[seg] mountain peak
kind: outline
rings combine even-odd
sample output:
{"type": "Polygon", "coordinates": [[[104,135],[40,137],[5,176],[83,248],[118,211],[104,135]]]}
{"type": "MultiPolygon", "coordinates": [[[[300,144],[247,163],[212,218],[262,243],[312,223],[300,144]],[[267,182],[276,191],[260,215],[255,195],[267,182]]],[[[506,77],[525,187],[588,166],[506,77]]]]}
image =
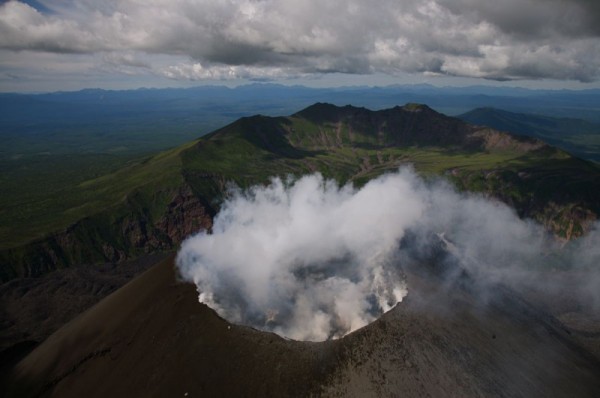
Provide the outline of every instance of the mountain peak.
{"type": "Polygon", "coordinates": [[[374,111],[363,107],[358,107],[350,105],[340,106],[334,104],[318,102],[294,114],[293,117],[301,117],[317,123],[338,121],[347,117],[375,115],[376,114],[386,114],[399,112],[404,113],[421,113],[432,116],[445,116],[434,110],[425,104],[415,103],[408,103],[402,106],[398,105],[392,108],[374,111]]]}
{"type": "Polygon", "coordinates": [[[405,111],[412,112],[421,112],[425,111],[426,112],[430,111],[433,112],[438,113],[425,104],[415,103],[408,103],[401,107],[395,107],[405,111]]]}
{"type": "Polygon", "coordinates": [[[370,112],[365,108],[352,106],[352,105],[339,106],[329,103],[318,102],[292,115],[296,117],[301,117],[318,122],[328,121],[340,118],[338,117],[358,112],[370,112]]]}
{"type": "Polygon", "coordinates": [[[293,115],[292,118],[301,118],[319,126],[328,125],[345,126],[355,134],[361,134],[368,138],[364,138],[380,145],[451,145],[465,147],[470,147],[474,144],[468,136],[472,132],[472,128],[462,121],[442,114],[424,104],[410,103],[392,108],[380,110],[370,110],[365,108],[348,105],[342,107],[327,103],[316,103],[293,115]]]}

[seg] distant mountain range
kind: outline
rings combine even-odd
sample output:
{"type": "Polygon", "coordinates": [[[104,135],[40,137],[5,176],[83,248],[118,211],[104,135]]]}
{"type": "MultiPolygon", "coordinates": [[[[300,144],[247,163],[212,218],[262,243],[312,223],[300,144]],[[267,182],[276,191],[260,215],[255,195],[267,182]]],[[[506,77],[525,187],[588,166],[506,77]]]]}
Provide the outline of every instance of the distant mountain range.
{"type": "Polygon", "coordinates": [[[471,87],[437,87],[425,84],[381,87],[314,88],[268,84],[253,84],[232,88],[217,86],[204,86],[187,89],[147,89],[116,91],[91,89],[74,92],[63,92],[40,94],[0,94],[0,138],[4,141],[0,153],[0,159],[27,154],[104,153],[147,153],[182,144],[242,117],[257,114],[272,116],[288,115],[315,102],[326,102],[342,106],[350,103],[372,109],[383,109],[406,103],[425,103],[437,111],[450,115],[458,115],[479,107],[491,107],[514,112],[583,119],[593,123],[600,123],[600,90],[571,91],[567,90],[531,90],[516,88],[475,86],[471,87]]]}

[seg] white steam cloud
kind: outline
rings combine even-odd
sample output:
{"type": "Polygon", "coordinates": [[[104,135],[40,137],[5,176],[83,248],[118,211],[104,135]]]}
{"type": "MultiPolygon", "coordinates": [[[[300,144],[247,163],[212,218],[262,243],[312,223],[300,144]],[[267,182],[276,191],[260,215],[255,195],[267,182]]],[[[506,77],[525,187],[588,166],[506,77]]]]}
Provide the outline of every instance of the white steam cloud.
{"type": "MultiPolygon", "coordinates": [[[[267,186],[257,186],[245,192],[235,190],[215,219],[212,234],[202,233],[185,240],[176,261],[182,277],[197,284],[200,300],[214,309],[227,320],[274,332],[293,339],[318,341],[340,337],[367,324],[402,300],[407,293],[402,271],[404,266],[431,260],[432,247],[442,248],[444,255],[435,259],[450,270],[453,263],[482,283],[504,283],[514,287],[528,287],[541,280],[539,272],[560,262],[577,265],[584,276],[586,292],[595,292],[600,280],[596,265],[600,262],[600,252],[596,250],[565,251],[537,224],[519,219],[512,209],[498,202],[476,196],[456,193],[446,182],[425,183],[410,168],[374,179],[360,189],[348,185],[341,187],[317,174],[286,181],[276,178],[267,186]]],[[[593,233],[576,245],[583,248],[600,248],[600,233],[593,233]]],[[[598,294],[591,294],[596,301],[598,294]]]]}
{"type": "Polygon", "coordinates": [[[226,202],[215,220],[212,234],[202,233],[185,241],[177,259],[182,275],[196,283],[200,292],[200,301],[207,304],[228,320],[248,324],[298,340],[322,340],[339,337],[370,322],[383,311],[387,311],[404,297],[406,290],[400,277],[391,265],[392,257],[405,230],[416,223],[424,210],[424,205],[413,185],[417,180],[407,173],[388,175],[372,181],[358,191],[349,186],[340,187],[333,181],[328,181],[318,174],[304,177],[293,183],[275,179],[266,187],[256,187],[245,193],[239,193],[226,202]]]}

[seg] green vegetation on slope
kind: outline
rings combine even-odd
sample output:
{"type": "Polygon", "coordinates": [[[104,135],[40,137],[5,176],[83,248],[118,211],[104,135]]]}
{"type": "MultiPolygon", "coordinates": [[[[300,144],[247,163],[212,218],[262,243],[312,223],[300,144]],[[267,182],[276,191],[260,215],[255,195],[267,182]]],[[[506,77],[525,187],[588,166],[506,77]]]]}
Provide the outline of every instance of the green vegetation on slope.
{"type": "MultiPolygon", "coordinates": [[[[424,145],[395,145],[407,126],[388,126],[384,121],[361,128],[356,127],[365,125],[365,117],[377,120],[377,113],[350,107],[341,108],[320,104],[289,118],[274,118],[246,119],[222,129],[183,153],[184,165],[188,181],[200,195],[213,196],[221,192],[225,181],[233,181],[242,186],[265,181],[272,175],[302,174],[316,171],[341,182],[352,181],[359,185],[382,173],[395,170],[402,165],[411,164],[420,173],[426,175],[446,175],[461,189],[494,195],[514,206],[521,215],[536,218],[563,236],[579,235],[599,210],[597,193],[600,189],[599,171],[597,166],[574,158],[563,152],[534,141],[529,141],[496,132],[489,133],[499,135],[501,144],[487,148],[482,141],[475,147],[466,127],[462,125],[451,129],[465,128],[464,142],[457,141],[454,145],[437,146],[428,143],[435,140],[427,133],[421,137],[429,142],[424,145]],[[563,224],[572,222],[573,213],[557,217],[547,215],[549,203],[558,208],[568,207],[578,215],[577,226],[567,233],[563,224]],[[270,139],[270,144],[279,143],[276,147],[267,148],[261,140],[267,135],[270,139]]],[[[429,127],[406,112],[425,112],[424,121],[430,120],[434,130],[444,128],[439,119],[445,117],[411,104],[407,109],[398,110],[417,129],[428,130],[429,127]]]]}
{"type": "Polygon", "coordinates": [[[19,274],[35,274],[57,266],[131,257],[142,251],[173,248],[183,236],[171,232],[185,224],[186,231],[209,228],[211,224],[190,224],[188,218],[215,214],[231,182],[243,187],[266,182],[273,176],[300,175],[317,171],[342,183],[352,182],[359,186],[374,177],[410,164],[424,176],[447,176],[460,189],[492,195],[514,206],[521,216],[538,219],[556,233],[567,238],[580,235],[600,213],[600,172],[597,166],[530,139],[515,137],[495,131],[475,128],[416,104],[375,112],[360,108],[316,104],[292,116],[275,118],[260,116],[243,118],[202,138],[178,148],[127,164],[122,168],[102,176],[91,178],[54,193],[32,209],[26,208],[17,216],[0,212],[6,223],[1,232],[4,251],[0,253],[0,264],[11,264],[11,272],[2,271],[3,279],[19,274]]]}
{"type": "Polygon", "coordinates": [[[0,216],[0,248],[14,247],[56,231],[64,229],[82,218],[101,212],[108,212],[122,203],[129,194],[138,191],[148,195],[177,186],[181,181],[180,169],[181,165],[179,155],[187,146],[183,146],[142,160],[130,161],[123,158],[100,155],[92,157],[67,156],[53,161],[34,164],[29,162],[26,169],[8,170],[1,185],[2,193],[0,216]],[[102,173],[118,167],[118,169],[107,174],[102,173]],[[83,167],[89,167],[89,170],[82,170],[83,167]]]}

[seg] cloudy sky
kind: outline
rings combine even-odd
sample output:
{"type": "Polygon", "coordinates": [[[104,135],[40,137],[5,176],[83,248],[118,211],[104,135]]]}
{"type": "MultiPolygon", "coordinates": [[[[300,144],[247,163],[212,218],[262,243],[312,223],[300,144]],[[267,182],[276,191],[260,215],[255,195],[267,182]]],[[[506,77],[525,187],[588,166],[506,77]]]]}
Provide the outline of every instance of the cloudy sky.
{"type": "Polygon", "coordinates": [[[14,1],[0,1],[0,91],[41,91],[90,87],[115,88],[182,86],[220,83],[234,85],[250,81],[269,81],[324,86],[363,84],[380,85],[399,83],[468,84],[498,84],[533,87],[574,88],[600,87],[600,0],[327,0],[32,0],[14,1]]]}

